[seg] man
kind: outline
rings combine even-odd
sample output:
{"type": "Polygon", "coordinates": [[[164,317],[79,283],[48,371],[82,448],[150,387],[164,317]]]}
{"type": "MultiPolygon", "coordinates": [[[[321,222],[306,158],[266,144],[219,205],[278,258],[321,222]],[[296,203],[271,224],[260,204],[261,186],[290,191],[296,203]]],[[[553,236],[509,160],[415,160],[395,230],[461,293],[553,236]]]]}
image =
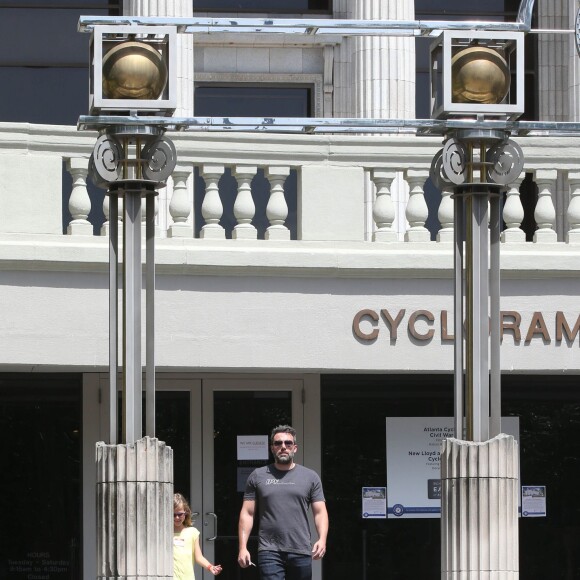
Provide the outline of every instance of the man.
{"type": "Polygon", "coordinates": [[[239,548],[238,563],[243,568],[253,565],[247,544],[254,522],[256,503],[259,527],[258,565],[261,580],[310,580],[312,576],[312,559],[319,560],[325,555],[328,529],[328,516],[320,478],[315,472],[293,462],[296,451],[296,431],[288,425],[282,425],[273,429],[270,440],[274,463],[253,471],[247,482],[239,522],[239,548]],[[319,540],[311,547],[310,532],[307,513],[311,506],[319,540]]]}

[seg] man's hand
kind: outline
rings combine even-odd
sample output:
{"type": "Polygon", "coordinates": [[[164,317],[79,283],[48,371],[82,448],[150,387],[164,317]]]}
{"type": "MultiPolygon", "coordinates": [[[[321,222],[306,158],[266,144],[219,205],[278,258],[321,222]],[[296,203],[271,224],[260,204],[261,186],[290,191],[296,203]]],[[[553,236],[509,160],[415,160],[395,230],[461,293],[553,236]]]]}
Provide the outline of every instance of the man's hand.
{"type": "Polygon", "coordinates": [[[314,560],[316,560],[320,559],[325,555],[326,551],[326,543],[320,540],[314,544],[312,551],[312,556],[314,560]]]}
{"type": "Polygon", "coordinates": [[[251,564],[251,556],[248,550],[244,548],[239,551],[238,558],[238,562],[240,566],[240,567],[245,568],[249,567],[251,564]]]}

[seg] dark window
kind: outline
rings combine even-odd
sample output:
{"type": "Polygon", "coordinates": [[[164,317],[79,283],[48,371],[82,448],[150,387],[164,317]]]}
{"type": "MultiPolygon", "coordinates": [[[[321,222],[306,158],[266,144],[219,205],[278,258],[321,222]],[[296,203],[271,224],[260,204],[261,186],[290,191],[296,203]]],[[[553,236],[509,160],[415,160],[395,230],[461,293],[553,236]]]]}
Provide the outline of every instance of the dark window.
{"type": "Polygon", "coordinates": [[[0,528],[0,577],[12,580],[25,580],[36,577],[54,580],[68,580],[81,577],[80,569],[82,505],[81,496],[81,395],[82,375],[23,374],[0,374],[0,437],[3,442],[2,473],[0,480],[0,511],[3,519],[0,528]]]}
{"type": "Polygon", "coordinates": [[[286,86],[280,87],[263,84],[259,86],[252,86],[240,84],[228,86],[208,85],[196,86],[195,95],[194,111],[197,116],[239,117],[311,117],[311,91],[310,87],[292,86],[286,86]]]}
{"type": "Polygon", "coordinates": [[[63,0],[58,3],[40,0],[19,2],[0,0],[0,84],[2,91],[0,98],[0,121],[76,125],[79,115],[88,113],[89,61],[89,35],[77,32],[78,19],[82,15],[103,15],[118,14],[118,2],[103,0],[63,0]]]}
{"type": "Polygon", "coordinates": [[[229,12],[255,12],[278,13],[329,13],[332,11],[331,0],[193,0],[194,4],[194,11],[207,11],[216,12],[220,11],[229,12]]]}
{"type": "MultiPolygon", "coordinates": [[[[361,487],[366,486],[384,486],[386,469],[385,417],[453,416],[453,377],[449,375],[432,376],[388,375],[345,376],[327,375],[322,377],[322,476],[331,522],[329,547],[324,564],[324,576],[336,580],[349,580],[363,577],[363,566],[368,578],[385,578],[433,580],[440,578],[440,519],[364,520],[361,516],[361,487]],[[337,442],[336,433],[343,434],[337,442]]],[[[577,376],[528,376],[506,375],[502,377],[503,398],[502,415],[520,417],[521,485],[547,485],[547,518],[520,518],[520,576],[529,580],[580,578],[580,555],[577,548],[580,535],[580,500],[574,490],[580,474],[580,459],[577,452],[577,443],[580,437],[580,395],[577,376]]]]}

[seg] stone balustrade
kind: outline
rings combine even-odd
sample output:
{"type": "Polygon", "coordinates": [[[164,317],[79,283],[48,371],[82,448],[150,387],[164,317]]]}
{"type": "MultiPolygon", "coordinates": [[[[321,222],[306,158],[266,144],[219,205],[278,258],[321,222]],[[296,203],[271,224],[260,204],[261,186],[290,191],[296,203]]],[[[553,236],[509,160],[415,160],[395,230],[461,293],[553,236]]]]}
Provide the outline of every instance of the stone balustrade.
{"type": "MultiPolygon", "coordinates": [[[[237,133],[180,133],[170,135],[177,147],[178,165],[167,188],[159,193],[158,230],[159,237],[246,240],[295,240],[325,242],[412,243],[422,242],[445,243],[453,240],[453,203],[450,191],[436,192],[428,177],[432,158],[441,145],[441,139],[432,137],[327,135],[284,135],[237,133]],[[370,186],[373,191],[373,203],[365,203],[365,191],[370,186]]],[[[74,238],[108,234],[108,199],[87,183],[88,161],[96,135],[78,132],[72,127],[0,123],[0,233],[61,234],[74,238]]],[[[504,228],[501,241],[505,244],[523,243],[527,239],[523,227],[526,208],[533,225],[527,229],[535,244],[580,243],[580,144],[574,139],[532,137],[519,139],[525,155],[525,170],[507,189],[503,213],[504,228]],[[537,189],[537,199],[525,200],[519,192],[525,174],[530,174],[537,189]]]]}

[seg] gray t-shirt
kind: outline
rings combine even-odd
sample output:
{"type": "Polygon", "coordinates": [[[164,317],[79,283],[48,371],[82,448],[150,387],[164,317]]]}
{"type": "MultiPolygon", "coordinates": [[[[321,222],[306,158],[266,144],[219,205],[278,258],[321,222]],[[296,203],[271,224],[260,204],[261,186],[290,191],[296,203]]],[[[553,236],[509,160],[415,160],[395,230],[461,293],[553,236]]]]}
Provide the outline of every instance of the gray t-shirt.
{"type": "Polygon", "coordinates": [[[259,550],[279,551],[311,555],[311,540],[307,513],[311,503],[325,500],[319,476],[312,470],[300,465],[295,465],[293,469],[286,471],[279,470],[273,464],[254,470],[248,478],[243,500],[255,500],[259,524],[259,550]]]}

